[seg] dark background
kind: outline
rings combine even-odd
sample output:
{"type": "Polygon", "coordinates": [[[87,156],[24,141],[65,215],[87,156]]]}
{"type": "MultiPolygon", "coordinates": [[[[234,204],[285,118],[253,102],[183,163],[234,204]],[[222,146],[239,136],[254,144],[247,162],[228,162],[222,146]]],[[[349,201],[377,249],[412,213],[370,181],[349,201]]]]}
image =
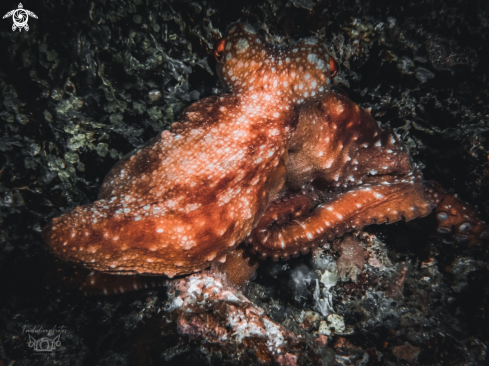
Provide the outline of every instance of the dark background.
{"type": "MultiPolygon", "coordinates": [[[[435,180],[479,209],[481,219],[489,219],[488,172],[488,124],[489,5],[487,1],[203,1],[47,1],[23,1],[24,8],[38,14],[38,19],[29,18],[30,31],[12,32],[10,18],[0,21],[0,360],[0,365],[17,364],[144,365],[212,362],[199,351],[200,343],[183,338],[166,321],[166,315],[156,316],[156,308],[164,309],[165,289],[108,296],[84,296],[71,269],[55,262],[42,243],[41,229],[50,219],[71,208],[94,200],[104,176],[120,157],[139,146],[175,121],[182,109],[196,100],[222,91],[211,54],[213,46],[232,21],[247,21],[272,41],[283,43],[313,35],[325,37],[341,68],[336,82],[359,106],[372,108],[372,115],[382,124],[397,129],[428,180],[435,180]],[[63,336],[63,347],[51,356],[38,356],[27,346],[28,338],[22,331],[23,325],[66,326],[69,334],[63,336]],[[155,90],[162,94],[158,100],[151,99],[155,90]]],[[[464,269],[468,285],[456,297],[455,303],[430,305],[430,311],[450,314],[457,322],[457,329],[440,326],[445,335],[435,351],[420,356],[420,364],[436,364],[441,361],[437,352],[446,352],[444,364],[479,364],[483,358],[471,358],[468,344],[488,344],[488,324],[486,309],[488,301],[486,247],[475,253],[464,247],[429,238],[424,229],[402,223],[391,227],[381,226],[368,229],[382,236],[391,250],[406,251],[405,259],[414,264],[423,258],[428,247],[436,253],[446,290],[450,292],[457,275],[445,270],[456,258],[467,258],[473,263],[464,269]],[[406,250],[400,243],[411,243],[406,250]]],[[[286,286],[287,273],[283,285],[268,281],[266,271],[261,270],[256,281],[263,286],[286,286]]],[[[0,15],[17,8],[18,2],[4,0],[0,5],[0,15]]],[[[290,293],[276,290],[270,298],[285,304],[290,293]]],[[[310,299],[292,302],[297,309],[310,307],[310,299]]],[[[381,362],[405,362],[388,355],[381,362]]],[[[304,258],[289,263],[292,267],[308,260],[304,258]]],[[[395,336],[387,331],[382,340],[395,336]]],[[[362,347],[362,339],[351,339],[362,347]]]]}

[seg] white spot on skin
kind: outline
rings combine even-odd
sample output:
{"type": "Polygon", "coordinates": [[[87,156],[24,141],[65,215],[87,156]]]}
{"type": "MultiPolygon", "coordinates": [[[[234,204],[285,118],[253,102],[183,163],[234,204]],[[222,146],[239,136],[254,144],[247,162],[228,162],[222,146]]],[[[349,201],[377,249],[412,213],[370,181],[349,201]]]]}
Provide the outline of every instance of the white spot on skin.
{"type": "Polygon", "coordinates": [[[246,51],[249,47],[249,44],[247,40],[242,38],[238,40],[236,47],[237,48],[237,52],[242,52],[246,51]]]}
{"type": "Polygon", "coordinates": [[[324,166],[324,168],[331,168],[332,164],[333,164],[334,160],[335,159],[331,158],[327,160],[324,166]]]}

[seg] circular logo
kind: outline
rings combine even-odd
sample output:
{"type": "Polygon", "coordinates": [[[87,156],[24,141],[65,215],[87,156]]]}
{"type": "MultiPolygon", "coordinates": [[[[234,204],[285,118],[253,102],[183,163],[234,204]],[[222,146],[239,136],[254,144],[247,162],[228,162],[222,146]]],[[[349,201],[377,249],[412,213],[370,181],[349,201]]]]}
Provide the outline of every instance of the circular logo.
{"type": "Polygon", "coordinates": [[[26,26],[28,21],[28,13],[23,9],[16,9],[13,14],[13,16],[12,18],[15,26],[19,28],[22,28],[26,26]]]}

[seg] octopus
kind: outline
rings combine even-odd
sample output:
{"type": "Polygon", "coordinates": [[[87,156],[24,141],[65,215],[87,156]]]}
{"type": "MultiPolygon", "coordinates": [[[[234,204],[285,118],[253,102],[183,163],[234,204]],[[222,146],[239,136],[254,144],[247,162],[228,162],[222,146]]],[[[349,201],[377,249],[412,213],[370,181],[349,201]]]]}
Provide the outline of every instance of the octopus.
{"type": "Polygon", "coordinates": [[[261,258],[284,259],[303,254],[327,241],[371,224],[389,223],[425,216],[435,209],[440,233],[453,235],[457,240],[474,244],[489,235],[483,222],[477,219],[475,211],[434,183],[425,182],[399,138],[393,131],[381,127],[370,114],[333,88],[332,81],[337,71],[337,63],[328,53],[326,44],[316,37],[306,38],[285,47],[268,43],[249,24],[235,23],[229,29],[226,37],[219,42],[215,51],[218,75],[228,93],[198,101],[186,109],[179,120],[140,149],[122,158],[107,175],[95,203],[78,207],[51,221],[43,230],[44,239],[52,252],[63,260],[82,264],[90,269],[109,273],[177,276],[200,271],[215,263],[236,278],[235,282],[243,282],[258,265],[246,255],[239,243],[244,243],[261,258]]]}

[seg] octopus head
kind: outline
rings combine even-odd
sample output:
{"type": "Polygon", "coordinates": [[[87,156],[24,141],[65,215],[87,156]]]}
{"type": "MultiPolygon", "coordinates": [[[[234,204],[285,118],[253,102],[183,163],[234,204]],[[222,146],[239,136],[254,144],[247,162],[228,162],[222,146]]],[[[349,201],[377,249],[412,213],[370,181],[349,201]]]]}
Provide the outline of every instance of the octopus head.
{"type": "Polygon", "coordinates": [[[336,61],[328,54],[327,47],[321,40],[315,37],[305,38],[295,43],[286,46],[271,44],[261,37],[254,28],[249,25],[241,23],[236,23],[231,25],[225,38],[221,39],[217,45],[214,55],[218,61],[218,74],[222,82],[233,94],[254,93],[262,91],[289,98],[292,102],[300,103],[305,100],[313,98],[321,98],[330,88],[331,80],[336,74],[336,61]]]}

